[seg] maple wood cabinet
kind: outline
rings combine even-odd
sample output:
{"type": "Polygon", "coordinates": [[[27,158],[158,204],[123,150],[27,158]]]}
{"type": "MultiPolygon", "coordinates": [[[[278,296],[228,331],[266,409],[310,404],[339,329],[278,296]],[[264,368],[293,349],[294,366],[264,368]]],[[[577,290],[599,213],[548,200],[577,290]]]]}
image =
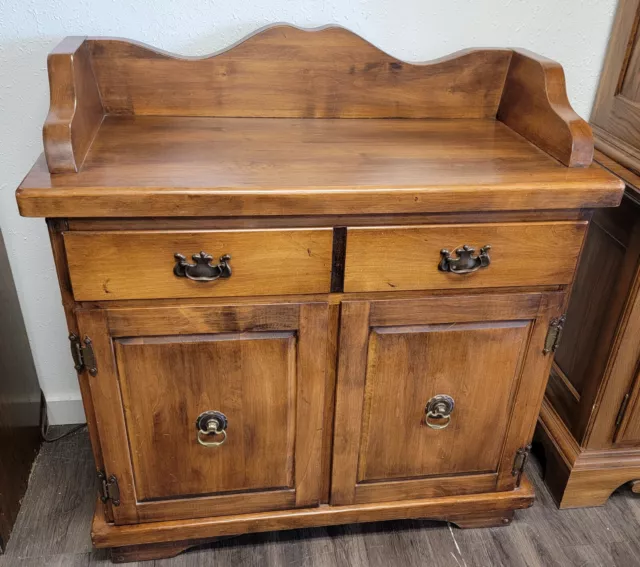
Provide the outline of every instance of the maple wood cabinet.
{"type": "Polygon", "coordinates": [[[342,28],[310,32],[276,25],[217,55],[185,61],[121,39],[67,38],[50,56],[51,110],[44,127],[45,151],[16,192],[21,214],[47,218],[101,488],[91,533],[95,546],[112,548],[114,561],[167,557],[204,541],[240,533],[403,518],[445,519],[463,527],[505,525],[534,498],[523,470],[592,209],[618,205],[623,184],[592,161],[593,142],[589,128],[568,106],[561,67],[534,54],[506,49],[466,51],[426,65],[401,63],[342,28]]]}

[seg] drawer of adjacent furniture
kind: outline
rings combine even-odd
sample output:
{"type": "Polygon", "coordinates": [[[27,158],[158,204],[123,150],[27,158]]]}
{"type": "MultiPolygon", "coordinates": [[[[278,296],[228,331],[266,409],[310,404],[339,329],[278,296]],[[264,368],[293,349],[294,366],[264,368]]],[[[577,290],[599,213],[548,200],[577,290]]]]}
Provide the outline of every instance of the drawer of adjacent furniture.
{"type": "Polygon", "coordinates": [[[526,286],[567,284],[571,282],[588,223],[584,221],[507,223],[383,227],[369,228],[347,228],[344,292],[526,286]]]}
{"type": "Polygon", "coordinates": [[[68,265],[74,296],[77,301],[234,296],[324,293],[330,290],[332,250],[332,229],[291,229],[285,230],[172,231],[66,232],[64,236],[68,265]]]}

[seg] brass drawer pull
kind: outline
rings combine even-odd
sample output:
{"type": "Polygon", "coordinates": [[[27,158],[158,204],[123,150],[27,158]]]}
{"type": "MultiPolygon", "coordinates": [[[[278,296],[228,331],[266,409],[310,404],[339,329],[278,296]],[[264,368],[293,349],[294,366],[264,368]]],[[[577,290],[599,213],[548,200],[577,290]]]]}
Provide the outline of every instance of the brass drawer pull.
{"type": "Polygon", "coordinates": [[[454,399],[447,395],[436,395],[427,402],[425,409],[425,423],[431,428],[437,430],[443,429],[449,426],[451,421],[451,414],[455,405],[454,399]],[[431,420],[445,420],[445,423],[437,423],[431,420]]]}
{"type": "Polygon", "coordinates": [[[482,268],[488,267],[490,263],[490,259],[488,252],[491,248],[490,244],[482,247],[478,256],[473,256],[475,249],[465,245],[455,250],[457,258],[452,258],[450,252],[445,249],[441,250],[441,259],[438,268],[440,271],[449,272],[457,274],[465,274],[474,272],[482,268]]]}
{"type": "Polygon", "coordinates": [[[223,413],[216,411],[206,411],[199,415],[196,421],[197,439],[200,444],[206,447],[213,447],[222,445],[226,441],[227,437],[226,429],[228,425],[227,417],[223,413]],[[218,436],[223,437],[218,441],[206,441],[207,437],[214,439],[218,436]]]}
{"type": "Polygon", "coordinates": [[[174,274],[178,277],[185,277],[193,281],[202,282],[208,282],[231,277],[232,273],[229,263],[231,259],[231,255],[225,255],[221,256],[217,265],[213,266],[209,263],[213,260],[212,256],[202,251],[198,254],[194,254],[192,257],[196,264],[190,264],[186,261],[186,257],[179,253],[175,254],[176,263],[174,267],[174,274]]]}

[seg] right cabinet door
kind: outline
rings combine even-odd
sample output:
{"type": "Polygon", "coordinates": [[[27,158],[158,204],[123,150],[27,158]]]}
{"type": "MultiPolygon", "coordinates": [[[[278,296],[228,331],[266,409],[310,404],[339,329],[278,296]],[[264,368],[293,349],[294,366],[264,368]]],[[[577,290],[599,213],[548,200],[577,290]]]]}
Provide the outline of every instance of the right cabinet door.
{"type": "Polygon", "coordinates": [[[342,304],[331,501],[335,505],[399,500],[514,489],[520,476],[513,466],[517,451],[530,443],[551,362],[551,353],[544,353],[545,339],[551,319],[558,316],[563,294],[554,292],[493,295],[442,296],[419,299],[346,301],[342,304]]]}

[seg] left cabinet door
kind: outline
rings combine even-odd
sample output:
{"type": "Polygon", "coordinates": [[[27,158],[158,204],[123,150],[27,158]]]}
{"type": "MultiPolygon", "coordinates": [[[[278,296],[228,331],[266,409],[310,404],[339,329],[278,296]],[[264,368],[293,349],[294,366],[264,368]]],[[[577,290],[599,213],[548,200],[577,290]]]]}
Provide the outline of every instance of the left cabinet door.
{"type": "Polygon", "coordinates": [[[322,483],[321,453],[328,324],[327,303],[203,305],[78,310],[77,315],[82,340],[90,339],[98,372],[89,377],[107,477],[116,475],[120,504],[110,503],[115,524],[120,524],[235,514],[318,505],[322,483]],[[207,411],[225,415],[207,429],[208,418],[202,419],[203,432],[197,428],[198,418],[207,411]]]}

